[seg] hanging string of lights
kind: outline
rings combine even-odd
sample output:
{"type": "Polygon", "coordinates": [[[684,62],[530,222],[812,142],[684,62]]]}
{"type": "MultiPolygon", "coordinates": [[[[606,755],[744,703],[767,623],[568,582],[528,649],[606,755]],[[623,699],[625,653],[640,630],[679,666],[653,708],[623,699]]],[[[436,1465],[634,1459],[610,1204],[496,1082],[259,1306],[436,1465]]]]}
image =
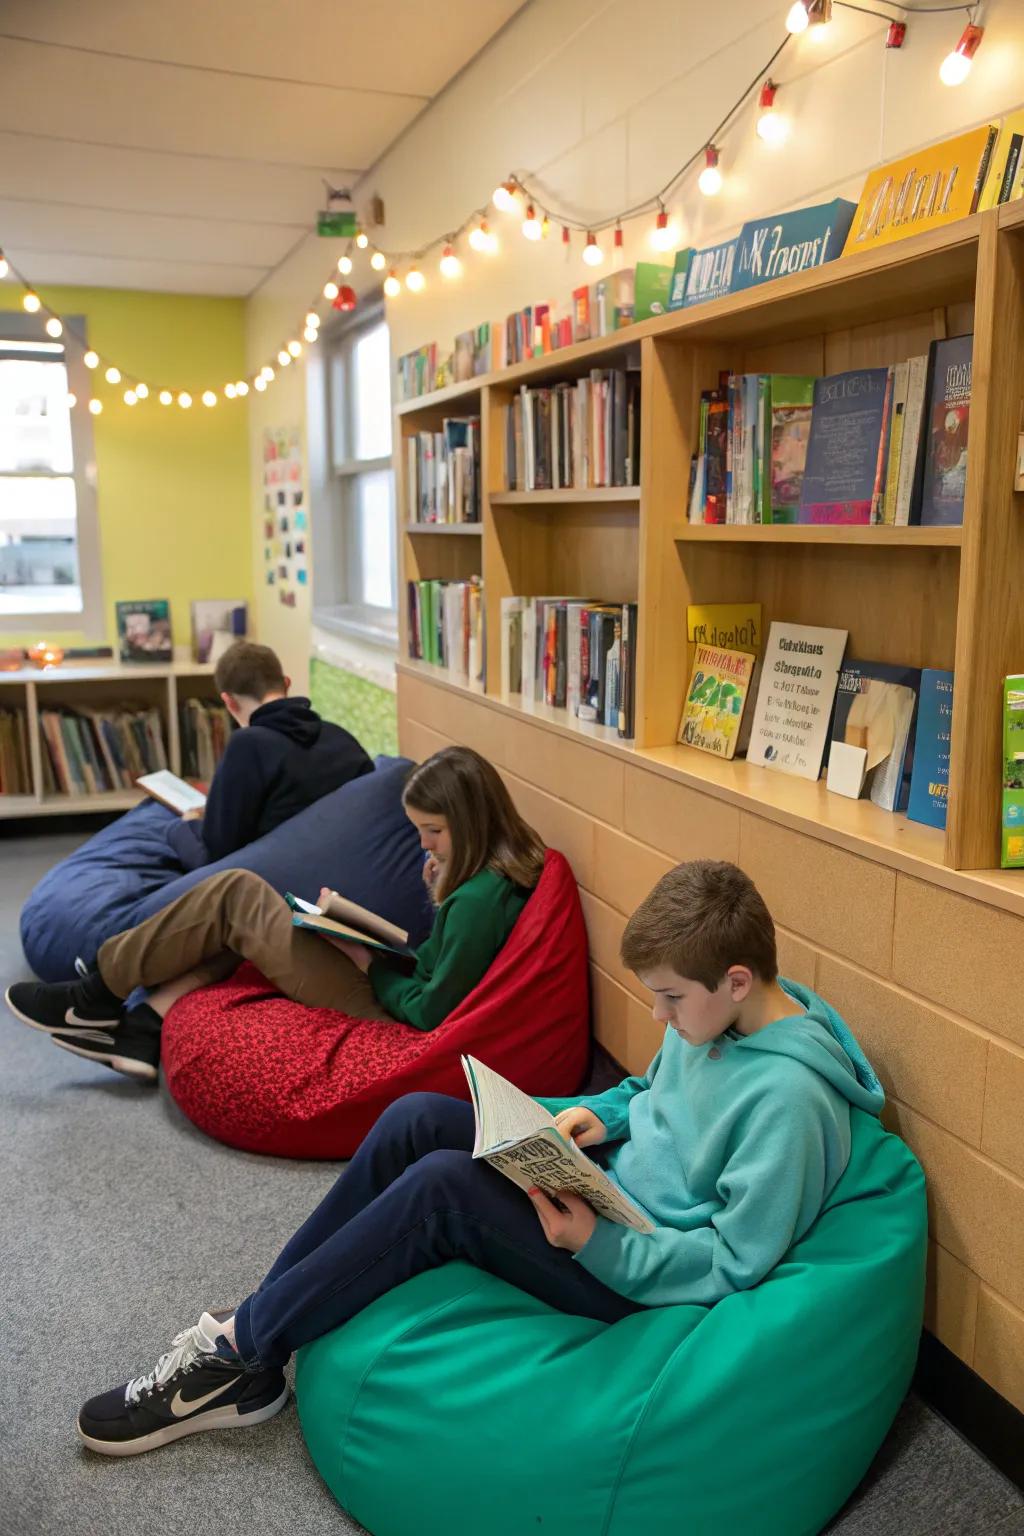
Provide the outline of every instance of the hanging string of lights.
{"type": "MultiPolygon", "coordinates": [[[[585,235],[581,256],[588,266],[600,266],[605,256],[597,235],[611,228],[615,252],[623,248],[623,222],[655,213],[649,242],[656,251],[674,250],[680,234],[665,204],[678,195],[682,180],[700,163],[697,187],[704,196],[716,196],[724,185],[721,140],[748,99],[758,90],[756,132],[765,143],[778,147],[788,136],[790,124],[776,103],[782,87],[769,73],[795,35],[830,24],[834,9],[846,9],[887,22],[886,49],[899,49],[905,41],[908,21],[848,0],[794,0],[786,15],[786,36],[698,149],[674,173],[664,186],[645,200],[588,226],[553,208],[527,177],[512,172],[495,190],[489,204],[472,211],[457,228],[435,238],[414,252],[386,252],[373,244],[364,228],[359,228],[306,313],[301,330],[303,342],[294,337],[282,344],[275,357],[251,374],[200,392],[201,405],[213,409],[222,398],[230,401],[265,392],[274,379],[318,339],[321,317],[317,308],[321,298],[342,313],[356,308],[357,293],[344,281],[354,270],[353,252],[370,250],[369,263],[374,272],[387,272],[382,289],[389,299],[401,294],[403,285],[415,295],[428,286],[422,264],[440,246],[439,274],[447,282],[457,280],[464,270],[457,246],[462,239],[473,253],[486,256],[497,253],[500,241],[487,220],[491,207],[506,215],[521,215],[521,233],[531,244],[547,239],[554,224],[561,226],[561,241],[568,254],[574,233],[585,235]]],[[[147,383],[88,347],[85,337],[47,305],[29,281],[0,249],[0,280],[11,274],[23,289],[22,305],[27,314],[45,313],[45,333],[55,341],[63,337],[81,347],[84,366],[114,388],[123,384],[122,401],[129,408],[153,398],[161,405],[190,409],[195,401],[190,390],[147,383]]],[[[968,17],[957,44],[943,60],[938,75],[946,86],[960,85],[967,77],[984,34],[982,1],[909,7],[892,0],[874,0],[907,18],[960,11],[968,17]]],[[[95,394],[86,403],[91,414],[101,415],[105,402],[95,394]]],[[[69,407],[79,404],[74,394],[68,394],[69,407]]]]}

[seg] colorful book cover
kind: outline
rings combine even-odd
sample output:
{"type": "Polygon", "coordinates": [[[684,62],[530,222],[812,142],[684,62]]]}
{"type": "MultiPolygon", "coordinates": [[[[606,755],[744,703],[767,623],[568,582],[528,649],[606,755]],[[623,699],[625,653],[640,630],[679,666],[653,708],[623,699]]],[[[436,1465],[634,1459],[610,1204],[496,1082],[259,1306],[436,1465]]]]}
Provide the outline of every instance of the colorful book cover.
{"type": "Polygon", "coordinates": [[[882,809],[890,811],[905,810],[909,798],[921,676],[920,669],[870,661],[849,660],[843,663],[838,679],[831,740],[866,750],[864,793],[882,809]]]}
{"type": "Polygon", "coordinates": [[[800,524],[865,524],[870,523],[890,384],[890,369],[872,368],[845,372],[815,380],[812,419],[798,514],[800,524]]]}
{"type": "Polygon", "coordinates": [[[1001,868],[1024,868],[1024,675],[1011,675],[1004,678],[1003,701],[1003,774],[1001,832],[1001,868]]]}
{"type": "Polygon", "coordinates": [[[742,227],[738,240],[731,292],[740,291],[784,275],[823,265],[841,255],[857,206],[849,200],[838,198],[828,203],[746,223],[742,227]]]}
{"type": "Polygon", "coordinates": [[[819,777],[837,683],[848,632],[843,630],[775,621],[771,623],[756,702],[747,761],[815,781],[819,777]]]}
{"type": "Polygon", "coordinates": [[[737,241],[736,237],[728,241],[693,253],[688,267],[684,303],[684,308],[723,296],[731,291],[734,272],[737,241]]]}
{"type": "Polygon", "coordinates": [[[652,316],[665,314],[668,309],[673,270],[670,266],[646,262],[638,262],[635,269],[634,302],[634,319],[639,322],[652,316]]]}
{"type": "Polygon", "coordinates": [[[193,659],[201,663],[216,662],[225,649],[237,639],[245,638],[247,631],[247,606],[244,600],[217,600],[206,599],[192,601],[191,608],[193,659]]]}
{"type": "Polygon", "coordinates": [[[972,369],[973,334],[968,334],[931,343],[929,360],[929,380],[926,404],[926,439],[924,445],[921,497],[913,520],[925,525],[962,525],[967,466],[972,369]]]}
{"type": "Polygon", "coordinates": [[[169,602],[165,600],[147,600],[143,601],[117,601],[116,606],[116,625],[122,662],[170,662],[173,656],[169,602]]]}
{"type": "Polygon", "coordinates": [[[729,415],[727,398],[722,390],[711,391],[707,412],[704,451],[705,463],[704,468],[705,480],[704,523],[723,525],[726,521],[728,432],[729,415]]]}
{"type": "Polygon", "coordinates": [[[614,329],[621,329],[633,323],[635,316],[635,268],[624,268],[612,274],[612,286],[614,309],[614,329]]]}
{"type": "Polygon", "coordinates": [[[984,187],[997,131],[993,125],[984,125],[868,172],[843,252],[844,256],[890,244],[908,235],[937,228],[975,212],[984,187]]]}
{"type": "Polygon", "coordinates": [[[924,668],[921,674],[919,710],[907,815],[909,819],[944,829],[947,818],[954,673],[947,670],[924,668]]]}
{"type": "Polygon", "coordinates": [[[797,523],[810,437],[815,383],[814,376],[769,375],[767,410],[770,414],[770,439],[767,469],[762,485],[765,501],[762,507],[762,522],[792,524],[797,523]]]}
{"type": "Polygon", "coordinates": [[[1022,150],[1024,143],[1024,109],[1007,114],[1000,122],[998,136],[992,152],[988,175],[978,206],[980,211],[1020,198],[1024,193],[1022,150]]]}
{"type": "Polygon", "coordinates": [[[583,285],[573,291],[573,317],[575,341],[578,342],[590,339],[591,333],[590,291],[589,285],[583,285]]]}
{"type": "Polygon", "coordinates": [[[686,248],[676,253],[673,266],[667,307],[670,312],[683,308],[685,304],[688,271],[694,252],[694,248],[686,248]]]}
{"type": "Polygon", "coordinates": [[[692,644],[722,648],[756,655],[760,652],[763,632],[762,605],[758,603],[721,603],[717,604],[690,604],[686,609],[687,639],[692,644]]]}
{"type": "Polygon", "coordinates": [[[755,659],[748,653],[712,646],[698,645],[678,731],[678,741],[729,760],[735,753],[755,659]]]}

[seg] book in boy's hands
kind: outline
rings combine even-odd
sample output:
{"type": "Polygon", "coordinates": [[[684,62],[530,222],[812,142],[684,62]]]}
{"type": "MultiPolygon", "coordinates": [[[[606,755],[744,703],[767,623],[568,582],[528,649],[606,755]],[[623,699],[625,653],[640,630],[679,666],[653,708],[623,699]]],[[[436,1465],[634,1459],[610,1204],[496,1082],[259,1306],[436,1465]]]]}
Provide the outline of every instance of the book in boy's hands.
{"type": "Polygon", "coordinates": [[[471,1056],[461,1056],[470,1090],[476,1123],[473,1157],[484,1159],[525,1191],[537,1186],[551,1197],[566,1189],[579,1195],[601,1216],[645,1234],[657,1229],[648,1216],[583,1150],[563,1137],[550,1113],[498,1073],[471,1056]]]}
{"type": "Polygon", "coordinates": [[[180,816],[191,810],[205,808],[207,795],[168,770],[160,770],[137,778],[134,783],[148,795],[180,816]]]}
{"type": "Polygon", "coordinates": [[[415,951],[409,947],[407,931],[336,893],[332,893],[327,909],[301,899],[288,892],[284,899],[293,912],[292,925],[332,937],[342,938],[407,960],[415,958],[415,951]]]}

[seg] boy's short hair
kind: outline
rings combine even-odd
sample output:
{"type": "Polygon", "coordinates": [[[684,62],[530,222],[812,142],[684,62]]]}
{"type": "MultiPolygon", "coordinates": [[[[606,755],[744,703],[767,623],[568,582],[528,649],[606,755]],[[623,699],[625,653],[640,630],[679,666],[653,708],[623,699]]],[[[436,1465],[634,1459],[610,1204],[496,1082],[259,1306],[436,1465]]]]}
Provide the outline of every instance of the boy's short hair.
{"type": "Polygon", "coordinates": [[[215,664],[214,683],[217,692],[261,700],[271,693],[283,693],[286,689],[286,682],[280,660],[272,649],[266,646],[240,639],[227,648],[215,664]]]}
{"type": "Polygon", "coordinates": [[[637,973],[649,972],[662,965],[670,968],[678,975],[698,982],[710,991],[716,989],[732,965],[745,965],[764,982],[772,983],[778,974],[774,923],[761,895],[747,875],[733,863],[698,859],[677,866],[662,878],[629,919],[621,940],[621,959],[625,966],[637,973]]]}

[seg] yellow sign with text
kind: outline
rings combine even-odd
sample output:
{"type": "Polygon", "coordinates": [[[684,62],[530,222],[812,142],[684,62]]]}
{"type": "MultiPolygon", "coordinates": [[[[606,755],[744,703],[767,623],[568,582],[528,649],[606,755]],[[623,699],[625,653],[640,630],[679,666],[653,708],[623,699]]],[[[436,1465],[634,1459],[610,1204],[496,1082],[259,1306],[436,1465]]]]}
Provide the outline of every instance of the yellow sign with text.
{"type": "Polygon", "coordinates": [[[975,212],[984,187],[997,131],[989,124],[878,168],[868,174],[844,248],[844,256],[883,246],[922,231],[934,229],[975,212]]]}
{"type": "Polygon", "coordinates": [[[758,603],[688,605],[687,610],[687,639],[692,644],[715,646],[760,655],[762,639],[762,605],[758,603]]]}

